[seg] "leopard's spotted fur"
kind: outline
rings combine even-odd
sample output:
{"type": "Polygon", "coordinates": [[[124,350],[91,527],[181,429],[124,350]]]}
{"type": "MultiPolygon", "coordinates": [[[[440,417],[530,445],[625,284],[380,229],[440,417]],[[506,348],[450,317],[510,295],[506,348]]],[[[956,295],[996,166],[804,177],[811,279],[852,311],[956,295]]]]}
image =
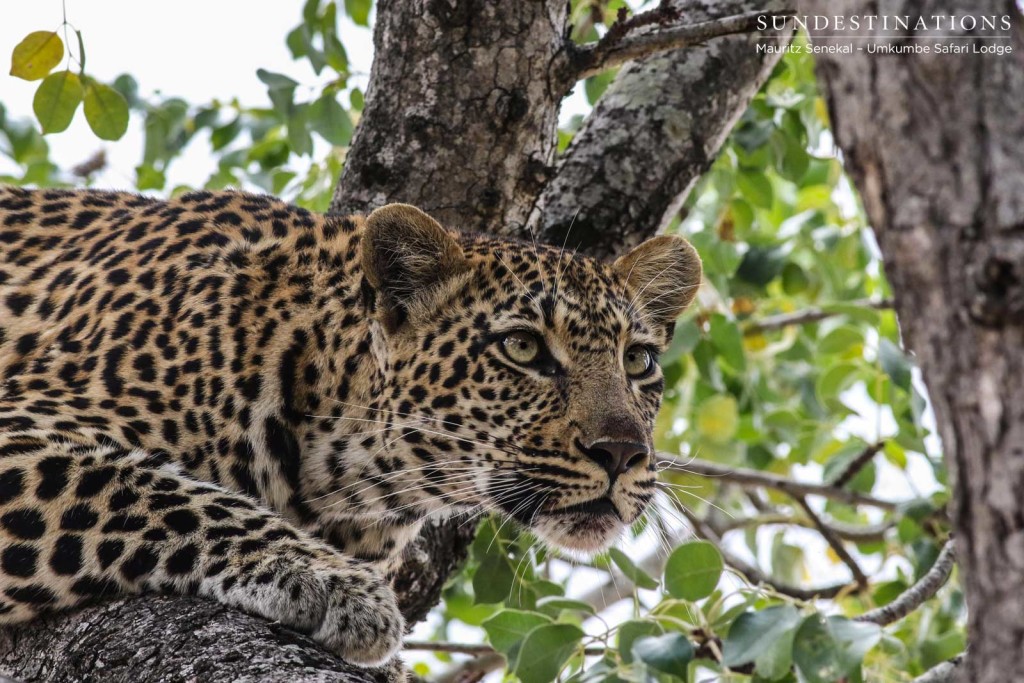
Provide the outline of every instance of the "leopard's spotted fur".
{"type": "Polygon", "coordinates": [[[516,519],[553,544],[587,551],[601,548],[638,517],[652,496],[651,428],[663,387],[659,369],[628,378],[622,363],[627,349],[664,349],[676,314],[690,302],[699,277],[699,260],[683,239],[664,237],[647,242],[614,264],[602,264],[558,249],[447,232],[415,208],[392,204],[364,219],[318,215],[261,195],[200,192],[165,201],[121,193],[0,188],[0,622],[15,622],[112,593],[157,590],[202,594],[305,631],[353,663],[380,663],[396,650],[404,627],[385,576],[426,517],[493,509],[516,519]],[[514,330],[540,340],[541,356],[523,365],[507,354],[507,335],[514,330]],[[615,455],[615,443],[635,444],[624,459],[615,455]]]}

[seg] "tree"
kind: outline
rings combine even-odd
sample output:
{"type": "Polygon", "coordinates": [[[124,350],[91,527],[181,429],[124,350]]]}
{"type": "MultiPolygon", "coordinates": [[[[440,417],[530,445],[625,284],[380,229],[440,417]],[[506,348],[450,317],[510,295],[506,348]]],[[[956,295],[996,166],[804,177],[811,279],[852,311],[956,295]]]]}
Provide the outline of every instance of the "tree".
{"type": "MultiPolygon", "coordinates": [[[[1024,258],[1024,124],[1017,105],[1024,100],[1023,35],[1020,13],[1012,1],[971,4],[971,14],[1010,17],[1009,39],[993,46],[971,39],[966,55],[912,54],[876,61],[869,70],[867,58],[823,58],[820,64],[837,138],[879,239],[909,348],[914,350],[930,386],[949,465],[955,479],[954,524],[959,559],[966,576],[972,648],[960,681],[1005,681],[1009,672],[1019,672],[1020,641],[1024,635],[1020,590],[1024,575],[1014,553],[1022,528],[1020,484],[1024,422],[1019,393],[1024,361],[1022,330],[1024,258]],[[992,48],[1007,46],[1015,52],[1003,55],[992,48]],[[965,103],[961,106],[934,106],[940,102],[965,103]]],[[[866,2],[829,3],[829,12],[866,13],[866,2]]],[[[894,14],[924,14],[924,3],[908,1],[893,4],[894,14]]],[[[954,15],[960,8],[956,2],[928,3],[928,13],[954,15]]]]}
{"type": "MultiPolygon", "coordinates": [[[[599,256],[614,255],[664,228],[686,233],[702,253],[708,277],[697,311],[679,323],[672,348],[663,357],[668,390],[657,433],[665,495],[643,532],[665,543],[636,557],[616,551],[589,564],[606,578],[573,600],[548,573],[567,566],[498,522],[457,520],[429,526],[395,582],[408,619],[419,622],[441,597],[439,638],[406,648],[472,655],[436,675],[441,680],[472,680],[506,664],[523,683],[542,683],[587,664],[581,679],[694,677],[698,669],[760,680],[828,681],[922,673],[964,649],[959,588],[947,583],[953,565],[941,464],[927,445],[926,400],[900,344],[888,286],[877,266],[864,217],[852,207],[839,160],[827,148],[827,122],[808,56],[755,50],[756,43],[780,47],[793,39],[789,31],[755,33],[758,16],[792,13],[788,3],[670,1],[631,16],[617,0],[518,2],[378,1],[374,37],[376,56],[366,95],[352,81],[337,27],[337,4],[308,0],[287,45],[331,79],[311,101],[298,101],[296,80],[261,70],[271,107],[253,108],[225,101],[195,106],[175,98],[144,98],[129,75],[104,86],[85,72],[82,42],[77,47],[79,92],[54,62],[44,70],[36,114],[44,131],[59,131],[90,91],[85,111],[99,138],[116,137],[130,109],[144,120],[147,144],[135,177],[138,189],[165,191],[167,167],[204,130],[219,166],[205,186],[248,185],[286,196],[312,208],[360,213],[391,200],[416,203],[449,225],[565,245],[599,256]],[[935,491],[895,499],[874,491],[879,480],[905,472],[913,463],[936,473],[935,491]],[[633,595],[635,616],[594,640],[577,628],[582,617],[633,595]],[[559,103],[580,80],[594,109],[585,120],[557,131],[559,103]],[[482,627],[489,644],[448,642],[443,633],[453,621],[482,627]],[[858,412],[891,413],[894,428],[847,428],[858,412]],[[822,551],[833,581],[805,580],[813,549],[822,551]],[[796,479],[797,468],[809,465],[818,480],[796,479]],[[310,132],[332,145],[321,154],[310,132]],[[878,648],[882,625],[894,637],[878,648]]],[[[385,680],[395,672],[351,669],[300,636],[203,600],[148,597],[111,603],[0,635],[0,668],[22,677],[46,680],[124,679],[385,680]]],[[[0,128],[20,172],[7,182],[59,185],[69,177],[49,161],[45,140],[31,124],[0,115],[0,128]]],[[[369,2],[348,0],[343,11],[366,24],[369,2]]],[[[75,171],[87,184],[103,159],[75,171]]],[[[916,307],[901,302],[905,321],[916,307]]]]}

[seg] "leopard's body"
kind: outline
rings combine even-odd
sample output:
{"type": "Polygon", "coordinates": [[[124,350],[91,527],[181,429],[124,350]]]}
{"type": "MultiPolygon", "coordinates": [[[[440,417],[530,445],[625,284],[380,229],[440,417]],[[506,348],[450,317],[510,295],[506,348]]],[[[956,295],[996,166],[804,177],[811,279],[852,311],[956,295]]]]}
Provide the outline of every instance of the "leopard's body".
{"type": "Polygon", "coordinates": [[[663,386],[659,369],[628,378],[621,359],[627,350],[665,347],[675,315],[691,300],[700,264],[684,241],[665,237],[645,244],[612,266],[555,249],[448,232],[411,207],[389,206],[365,218],[318,215],[261,195],[200,192],[165,201],[121,193],[0,188],[0,622],[15,622],[115,593],[158,590],[206,595],[307,632],[352,662],[377,663],[394,653],[403,625],[385,577],[427,517],[493,509],[516,519],[557,545],[590,550],[603,546],[640,515],[654,491],[650,433],[663,386]],[[509,332],[534,334],[544,356],[523,364],[504,352],[509,332]],[[636,445],[623,461],[614,444],[636,445]]]}

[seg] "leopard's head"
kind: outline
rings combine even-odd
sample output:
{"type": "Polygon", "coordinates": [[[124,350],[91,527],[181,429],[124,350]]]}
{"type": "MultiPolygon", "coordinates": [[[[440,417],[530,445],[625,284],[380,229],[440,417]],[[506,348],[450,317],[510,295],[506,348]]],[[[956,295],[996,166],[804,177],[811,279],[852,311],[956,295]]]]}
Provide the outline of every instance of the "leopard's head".
{"type": "Polygon", "coordinates": [[[652,431],[665,383],[657,358],[670,342],[675,319],[693,300],[701,278],[701,263],[694,249],[681,237],[663,236],[651,239],[611,263],[603,263],[559,248],[449,232],[421,211],[407,205],[389,205],[368,216],[363,242],[363,268],[374,295],[375,332],[385,357],[386,392],[392,417],[402,425],[387,446],[392,455],[401,459],[409,477],[400,485],[427,492],[452,510],[468,506],[497,511],[522,523],[547,542],[566,549],[592,553],[607,546],[646,509],[656,491],[652,431]]]}

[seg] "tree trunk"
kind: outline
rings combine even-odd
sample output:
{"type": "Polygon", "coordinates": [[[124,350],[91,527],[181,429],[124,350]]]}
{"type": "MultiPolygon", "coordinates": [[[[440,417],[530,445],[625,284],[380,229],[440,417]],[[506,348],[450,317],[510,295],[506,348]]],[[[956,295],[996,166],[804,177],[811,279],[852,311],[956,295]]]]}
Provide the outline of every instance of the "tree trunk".
{"type": "MultiPolygon", "coordinates": [[[[558,105],[574,81],[574,57],[580,57],[569,42],[566,0],[380,0],[374,34],[375,57],[363,115],[352,144],[331,208],[340,213],[362,213],[393,200],[421,206],[449,226],[518,237],[528,237],[527,220],[553,173],[558,105]]],[[[273,624],[231,610],[210,600],[153,596],[122,600],[0,633],[0,670],[29,680],[71,682],[93,680],[142,682],[187,680],[385,681],[395,670],[370,671],[349,666],[322,651],[311,641],[273,624]]],[[[747,29],[726,26],[699,31],[704,44],[675,51],[670,61],[650,61],[638,69],[634,86],[627,66],[622,77],[639,96],[645,83],[651,90],[638,99],[599,109],[588,124],[593,129],[572,153],[574,174],[613,151],[609,143],[627,125],[635,136],[634,159],[657,159],[656,185],[629,178],[630,214],[596,211],[588,215],[587,234],[601,237],[599,254],[616,254],[662,228],[664,214],[679,203],[712,158],[776,59],[757,54],[747,38],[707,38],[747,29]],[[687,122],[683,144],[667,143],[677,131],[664,124],[674,107],[687,122]],[[647,192],[657,209],[632,215],[647,192]]],[[[463,562],[473,534],[473,525],[461,521],[428,524],[393,582],[410,625],[421,620],[438,600],[445,582],[463,562]]],[[[566,175],[545,196],[550,207],[556,192],[561,207],[579,205],[623,188],[613,163],[602,166],[599,178],[566,175]]],[[[701,18],[721,16],[702,8],[701,18]]],[[[704,7],[704,0],[685,7],[697,10],[704,7]]],[[[552,240],[559,232],[544,228],[552,240]]]]}
{"type": "MultiPolygon", "coordinates": [[[[966,54],[869,55],[865,52],[820,56],[817,63],[829,104],[833,129],[881,246],[906,344],[917,356],[934,405],[954,490],[956,544],[967,593],[971,650],[959,674],[963,682],[999,683],[1020,678],[1024,653],[1024,289],[1024,41],[1020,12],[1010,0],[972,3],[959,14],[1012,17],[1007,39],[973,39],[920,41],[968,46],[966,54]],[[994,45],[1013,46],[1010,54],[974,52],[994,45]]],[[[885,15],[933,16],[957,13],[957,3],[907,0],[885,4],[885,15]]],[[[861,15],[878,13],[877,4],[866,0],[815,1],[805,8],[808,14],[861,15]]],[[[906,45],[919,42],[896,37],[891,44],[906,45]]],[[[820,44],[845,40],[821,38],[820,44]]]]}

